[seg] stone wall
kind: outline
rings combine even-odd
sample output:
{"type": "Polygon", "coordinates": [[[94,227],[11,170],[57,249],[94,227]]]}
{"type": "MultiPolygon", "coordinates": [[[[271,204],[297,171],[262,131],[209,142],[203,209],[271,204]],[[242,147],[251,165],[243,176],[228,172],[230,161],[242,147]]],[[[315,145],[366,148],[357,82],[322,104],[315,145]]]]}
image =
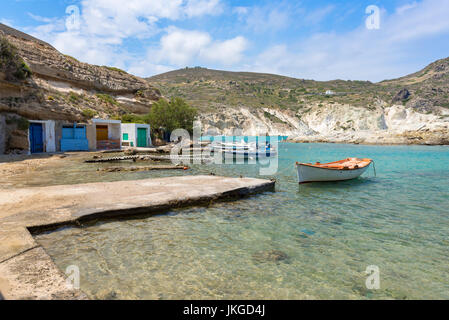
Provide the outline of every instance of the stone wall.
{"type": "Polygon", "coordinates": [[[27,153],[29,150],[28,129],[26,126],[27,120],[21,117],[16,114],[10,113],[4,113],[0,114],[0,118],[3,118],[2,124],[0,126],[0,145],[2,139],[4,142],[4,153],[27,153]]]}

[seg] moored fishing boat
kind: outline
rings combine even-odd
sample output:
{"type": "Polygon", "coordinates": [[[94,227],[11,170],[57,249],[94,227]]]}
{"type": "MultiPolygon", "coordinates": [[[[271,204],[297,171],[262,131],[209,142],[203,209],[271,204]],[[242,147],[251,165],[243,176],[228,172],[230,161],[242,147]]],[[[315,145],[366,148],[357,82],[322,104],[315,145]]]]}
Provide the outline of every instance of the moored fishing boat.
{"type": "Polygon", "coordinates": [[[277,150],[270,143],[260,144],[255,142],[251,143],[246,143],[243,141],[240,143],[227,143],[217,142],[211,145],[214,152],[221,153],[225,155],[233,155],[247,157],[271,157],[277,155],[277,150]]]}
{"type": "Polygon", "coordinates": [[[357,178],[363,174],[374,161],[370,159],[348,158],[348,159],[338,161],[324,164],[318,163],[314,164],[297,162],[296,164],[298,179],[299,183],[319,182],[332,181],[343,181],[357,178]]]}

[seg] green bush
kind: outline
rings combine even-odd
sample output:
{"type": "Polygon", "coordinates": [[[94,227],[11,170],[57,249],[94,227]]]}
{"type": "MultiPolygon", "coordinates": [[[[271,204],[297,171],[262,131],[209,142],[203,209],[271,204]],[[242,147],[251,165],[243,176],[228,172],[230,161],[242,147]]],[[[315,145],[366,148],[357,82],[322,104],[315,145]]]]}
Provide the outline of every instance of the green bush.
{"type": "Polygon", "coordinates": [[[271,114],[271,113],[264,111],[264,117],[269,119],[273,122],[276,123],[280,123],[285,124],[285,122],[274,115],[271,114]]]}
{"type": "Polygon", "coordinates": [[[15,118],[6,119],[6,123],[9,124],[7,125],[15,123],[17,125],[17,129],[24,131],[28,130],[30,125],[28,120],[24,118],[20,117],[20,118],[13,117],[15,118]]]}
{"type": "Polygon", "coordinates": [[[90,119],[91,119],[98,114],[98,112],[94,110],[89,108],[86,108],[82,110],[82,115],[87,118],[90,119]]]}
{"type": "Polygon", "coordinates": [[[192,133],[193,131],[193,122],[197,115],[197,109],[188,105],[182,98],[173,98],[169,101],[162,99],[153,105],[149,114],[148,115],[148,120],[153,129],[164,128],[169,132],[171,132],[176,129],[185,129],[192,133]]]}
{"type": "Polygon", "coordinates": [[[76,103],[80,101],[81,99],[81,97],[77,94],[74,92],[70,92],[68,96],[69,101],[73,103],[76,103]]]}
{"type": "Polygon", "coordinates": [[[0,68],[4,70],[13,69],[12,74],[16,79],[24,80],[32,75],[32,71],[23,59],[19,55],[16,47],[9,42],[6,38],[0,38],[0,68]]]}
{"type": "Polygon", "coordinates": [[[116,71],[117,72],[126,74],[127,72],[121,69],[114,67],[107,66],[103,66],[103,67],[108,69],[112,71],[116,71]]]}
{"type": "Polygon", "coordinates": [[[18,63],[17,65],[17,69],[14,75],[18,78],[24,80],[32,75],[32,72],[28,65],[20,58],[18,63]]]}
{"type": "Polygon", "coordinates": [[[28,120],[24,118],[19,118],[17,121],[17,126],[19,130],[25,131],[29,129],[29,125],[30,125],[28,120]]]}
{"type": "Polygon", "coordinates": [[[75,61],[75,62],[79,62],[80,61],[75,58],[69,55],[64,55],[67,59],[75,61]]]}
{"type": "Polygon", "coordinates": [[[96,94],[97,97],[104,102],[113,105],[118,105],[118,103],[115,98],[107,94],[96,94]]]}
{"type": "Polygon", "coordinates": [[[133,123],[148,124],[149,122],[149,118],[148,114],[146,115],[127,114],[123,115],[122,115],[120,119],[122,122],[123,123],[133,123]]]}

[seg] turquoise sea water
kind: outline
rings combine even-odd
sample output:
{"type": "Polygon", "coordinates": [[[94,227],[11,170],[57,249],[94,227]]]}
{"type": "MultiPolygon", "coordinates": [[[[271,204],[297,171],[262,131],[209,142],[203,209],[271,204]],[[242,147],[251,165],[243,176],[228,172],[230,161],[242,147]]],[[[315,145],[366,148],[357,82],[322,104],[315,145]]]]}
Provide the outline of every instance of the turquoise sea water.
{"type": "MultiPolygon", "coordinates": [[[[274,176],[277,180],[276,192],[271,192],[236,201],[170,211],[165,214],[131,220],[99,223],[81,228],[69,228],[36,236],[62,270],[71,265],[79,266],[81,274],[81,288],[93,298],[142,299],[423,299],[449,299],[449,148],[421,146],[376,146],[279,143],[279,170],[274,176]],[[331,161],[349,157],[374,158],[377,171],[377,178],[371,168],[362,178],[348,182],[301,185],[296,184],[295,162],[331,161]],[[367,290],[365,269],[371,265],[378,266],[380,271],[380,290],[367,290]]],[[[261,177],[257,165],[219,165],[195,166],[189,174],[214,173],[218,175],[261,177]]],[[[174,173],[139,172],[128,175],[129,179],[146,178],[174,173]]],[[[125,177],[120,172],[117,176],[108,176],[111,181],[125,177]]]]}

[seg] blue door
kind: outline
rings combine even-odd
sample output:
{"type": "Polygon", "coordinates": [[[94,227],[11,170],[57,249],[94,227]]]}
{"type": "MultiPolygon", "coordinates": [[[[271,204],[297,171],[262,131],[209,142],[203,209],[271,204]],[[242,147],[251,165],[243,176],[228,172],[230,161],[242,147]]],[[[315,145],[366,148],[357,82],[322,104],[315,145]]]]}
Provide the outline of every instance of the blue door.
{"type": "Polygon", "coordinates": [[[31,123],[29,128],[30,136],[30,149],[31,153],[40,153],[44,151],[43,138],[43,128],[42,124],[38,123],[31,123]]]}
{"type": "Polygon", "coordinates": [[[75,126],[71,127],[62,127],[62,139],[60,140],[61,146],[61,151],[65,152],[66,151],[88,151],[88,142],[86,134],[86,126],[75,126]]]}
{"type": "Polygon", "coordinates": [[[86,136],[86,126],[74,126],[72,127],[64,127],[62,128],[61,151],[85,151],[89,150],[89,143],[86,136]]]}

